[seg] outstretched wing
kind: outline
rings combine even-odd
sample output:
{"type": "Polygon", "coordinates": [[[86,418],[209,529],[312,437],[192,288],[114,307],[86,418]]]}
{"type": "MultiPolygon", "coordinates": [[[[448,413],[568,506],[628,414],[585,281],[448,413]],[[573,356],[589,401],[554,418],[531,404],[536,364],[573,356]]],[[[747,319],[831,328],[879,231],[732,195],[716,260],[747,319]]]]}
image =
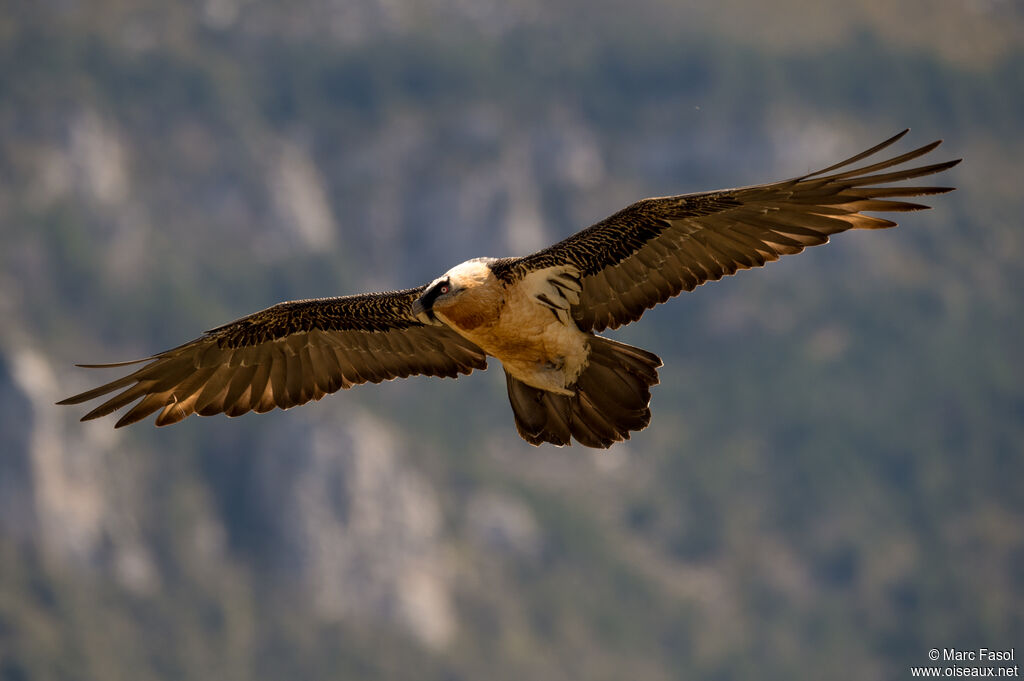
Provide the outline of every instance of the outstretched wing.
{"type": "Polygon", "coordinates": [[[80,366],[99,369],[149,362],[127,376],[61,401],[57,404],[77,404],[117,391],[121,391],[84,416],[82,421],[102,417],[141,398],[116,424],[116,428],[134,423],[159,410],[155,425],[162,426],[177,422],[194,413],[206,416],[218,413],[237,416],[252,410],[262,413],[275,408],[289,408],[360,383],[382,381],[416,374],[452,377],[486,367],[486,355],[480,348],[443,326],[422,325],[410,312],[411,303],[423,292],[422,288],[401,291],[282,303],[217,328],[184,345],[136,362],[80,366]]]}
{"type": "Polygon", "coordinates": [[[892,158],[853,169],[846,168],[887,148],[905,135],[905,131],[866,151],[823,170],[781,182],[713,192],[644,199],[553,246],[525,258],[505,260],[494,267],[497,275],[509,282],[546,267],[574,265],[582,275],[582,293],[571,311],[581,329],[599,331],[638,320],[645,310],[704,283],[802,251],[805,247],[826,243],[830,235],[853,228],[875,229],[896,226],[894,221],[866,215],[862,212],[895,212],[925,209],[929,206],[894,199],[945,193],[953,188],[929,186],[877,186],[941,172],[957,164],[959,160],[886,172],[877,172],[912,161],[938,147],[940,140],[892,158]]]}

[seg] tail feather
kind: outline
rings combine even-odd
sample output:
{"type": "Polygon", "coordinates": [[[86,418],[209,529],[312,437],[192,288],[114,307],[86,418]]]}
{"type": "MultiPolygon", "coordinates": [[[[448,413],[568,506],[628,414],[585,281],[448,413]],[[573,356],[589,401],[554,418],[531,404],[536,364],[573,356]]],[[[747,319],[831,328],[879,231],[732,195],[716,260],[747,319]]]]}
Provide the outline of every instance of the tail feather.
{"type": "Polygon", "coordinates": [[[509,396],[519,434],[530,444],[537,445],[548,442],[559,446],[570,445],[573,438],[586,447],[605,448],[630,437],[630,432],[642,430],[650,423],[650,388],[658,383],[657,369],[663,362],[655,355],[645,350],[597,336],[591,336],[589,363],[572,387],[575,395],[561,395],[530,386],[506,373],[509,396]]]}
{"type": "Polygon", "coordinates": [[[532,387],[512,377],[505,371],[510,401],[515,417],[517,430],[523,439],[533,445],[539,445],[547,441],[560,446],[571,444],[571,434],[569,401],[562,396],[532,387]]]}

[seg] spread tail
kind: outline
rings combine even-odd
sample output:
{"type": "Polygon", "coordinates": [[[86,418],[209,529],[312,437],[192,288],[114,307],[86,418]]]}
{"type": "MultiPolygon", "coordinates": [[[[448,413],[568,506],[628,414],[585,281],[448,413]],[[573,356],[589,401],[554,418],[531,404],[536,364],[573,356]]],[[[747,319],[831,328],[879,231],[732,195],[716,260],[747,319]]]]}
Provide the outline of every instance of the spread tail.
{"type": "Polygon", "coordinates": [[[506,373],[509,396],[519,434],[533,446],[548,442],[561,446],[571,444],[572,437],[585,446],[597,448],[607,448],[630,437],[630,432],[642,430],[650,423],[650,387],[659,383],[657,369],[662,363],[659,357],[645,350],[598,336],[591,336],[589,362],[573,386],[574,395],[561,395],[530,386],[506,373]]]}

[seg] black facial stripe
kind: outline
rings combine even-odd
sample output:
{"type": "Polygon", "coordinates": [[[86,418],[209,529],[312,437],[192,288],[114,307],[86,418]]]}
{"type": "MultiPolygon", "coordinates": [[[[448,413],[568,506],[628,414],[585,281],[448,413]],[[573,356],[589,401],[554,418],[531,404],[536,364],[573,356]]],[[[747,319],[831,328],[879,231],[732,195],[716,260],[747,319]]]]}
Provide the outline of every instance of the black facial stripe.
{"type": "Polygon", "coordinates": [[[450,284],[447,279],[437,283],[426,292],[425,292],[421,299],[421,302],[425,310],[430,310],[432,307],[436,299],[442,294],[441,289],[446,286],[450,288],[450,284]]]}

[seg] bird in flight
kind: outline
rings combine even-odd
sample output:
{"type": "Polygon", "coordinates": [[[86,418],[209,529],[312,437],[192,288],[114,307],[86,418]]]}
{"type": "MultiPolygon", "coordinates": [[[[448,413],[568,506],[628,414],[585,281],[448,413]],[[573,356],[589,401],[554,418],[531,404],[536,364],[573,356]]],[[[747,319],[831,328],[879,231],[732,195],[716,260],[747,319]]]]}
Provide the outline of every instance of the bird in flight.
{"type": "Polygon", "coordinates": [[[174,424],[193,414],[234,416],[296,406],[355,385],[417,375],[454,377],[487,367],[488,355],[502,362],[517,431],[530,444],[570,445],[573,439],[587,447],[606,448],[647,427],[651,419],[650,400],[662,361],[656,354],[596,334],[639,320],[646,310],[698,285],[828,242],[830,235],[850,229],[885,229],[897,223],[863,212],[901,212],[929,208],[903,199],[952,191],[951,187],[891,185],[948,170],[960,160],[909,167],[905,165],[937,148],[940,141],[883,160],[857,165],[901,139],[908,130],[829,168],[788,180],[735,189],[644,199],[546,249],[524,257],[478,258],[459,264],[428,284],[405,290],[281,303],[206,332],[191,342],[141,360],[111,364],[78,365],[89,369],[143,365],[125,376],[57,403],[70,406],[115,393],[81,419],[100,418],[137,401],[114,426],[130,425],[156,412],[156,426],[174,424]]]}

